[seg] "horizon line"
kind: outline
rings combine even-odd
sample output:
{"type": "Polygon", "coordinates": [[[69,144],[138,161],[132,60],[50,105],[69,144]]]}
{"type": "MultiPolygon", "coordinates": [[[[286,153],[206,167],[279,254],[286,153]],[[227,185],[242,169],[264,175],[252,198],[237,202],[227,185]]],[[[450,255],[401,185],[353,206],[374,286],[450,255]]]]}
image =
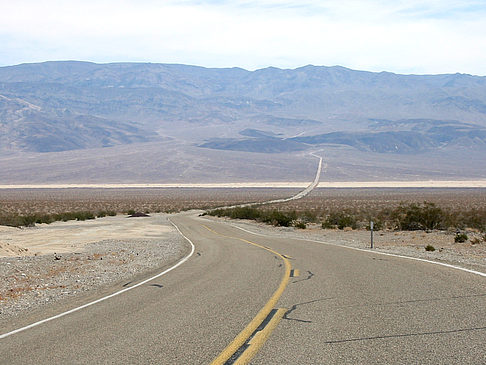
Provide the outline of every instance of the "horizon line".
{"type": "Polygon", "coordinates": [[[98,65],[119,65],[123,64],[144,65],[156,65],[179,66],[193,67],[210,70],[226,70],[237,69],[245,71],[249,73],[269,69],[275,69],[285,71],[292,71],[310,67],[319,68],[339,68],[351,71],[378,74],[382,73],[405,76],[432,76],[455,75],[460,75],[478,77],[486,77],[486,75],[459,72],[441,73],[402,73],[384,70],[380,71],[361,70],[339,65],[334,65],[330,66],[322,65],[308,64],[292,68],[283,68],[275,66],[269,66],[258,68],[253,70],[238,66],[216,67],[203,66],[192,64],[164,62],[138,61],[121,61],[99,62],[83,60],[67,59],[62,60],[48,60],[32,62],[23,62],[15,64],[0,65],[0,69],[16,67],[28,65],[39,65],[49,63],[80,63],[98,65]]]}

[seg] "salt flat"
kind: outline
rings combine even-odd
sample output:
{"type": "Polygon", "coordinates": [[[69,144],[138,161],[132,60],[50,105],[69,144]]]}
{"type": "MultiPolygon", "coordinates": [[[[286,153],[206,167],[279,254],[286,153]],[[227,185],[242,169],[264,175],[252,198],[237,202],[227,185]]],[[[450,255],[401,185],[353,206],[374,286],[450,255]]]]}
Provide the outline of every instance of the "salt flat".
{"type": "MultiPolygon", "coordinates": [[[[116,188],[305,188],[310,182],[244,182],[232,183],[224,182],[222,183],[169,183],[165,184],[149,183],[121,184],[6,184],[0,185],[0,189],[57,189],[80,188],[107,188],[105,189],[116,188]]],[[[486,180],[422,180],[420,181],[321,181],[317,186],[321,188],[421,188],[486,188],[486,180]]]]}

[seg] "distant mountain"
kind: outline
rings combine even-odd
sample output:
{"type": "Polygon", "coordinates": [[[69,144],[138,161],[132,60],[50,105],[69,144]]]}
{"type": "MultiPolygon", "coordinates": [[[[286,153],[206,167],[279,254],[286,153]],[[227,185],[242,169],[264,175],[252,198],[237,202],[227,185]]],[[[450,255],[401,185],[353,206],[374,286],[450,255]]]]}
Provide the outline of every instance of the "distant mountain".
{"type": "Polygon", "coordinates": [[[299,143],[291,140],[266,136],[261,136],[261,137],[245,139],[227,138],[216,138],[198,145],[199,147],[222,150],[226,150],[265,153],[275,153],[301,151],[309,148],[301,143],[299,143]]]}
{"type": "MultiPolygon", "coordinates": [[[[486,129],[479,126],[452,121],[420,120],[404,120],[395,122],[380,121],[386,131],[360,132],[336,132],[306,137],[297,137],[292,139],[293,141],[315,145],[319,145],[331,143],[352,146],[359,150],[383,153],[417,153],[427,151],[436,148],[452,147],[460,145],[470,148],[476,146],[482,148],[486,147],[486,129]]],[[[375,124],[374,129],[380,129],[375,124]]]]}
{"type": "MultiPolygon", "coordinates": [[[[151,132],[156,131],[162,134],[184,135],[186,127],[180,128],[180,124],[189,123],[205,126],[217,124],[232,125],[233,136],[224,135],[212,137],[233,137],[244,127],[265,126],[269,129],[289,135],[303,131],[314,134],[344,130],[368,129],[368,119],[396,120],[401,119],[456,120],[486,126],[486,78],[461,74],[422,76],[355,71],[341,67],[325,67],[307,66],[292,70],[268,68],[252,72],[237,68],[227,69],[209,69],[195,66],[133,63],[102,64],[69,61],[19,65],[0,68],[1,122],[7,135],[13,125],[21,129],[25,123],[36,124],[38,137],[31,142],[26,136],[22,142],[13,137],[9,141],[20,149],[46,151],[108,145],[152,138],[151,132]],[[55,143],[50,147],[51,138],[46,138],[44,147],[40,134],[44,129],[48,135],[54,124],[74,123],[80,128],[64,128],[55,135],[74,141],[62,145],[55,143]],[[111,130],[100,134],[100,141],[93,142],[97,133],[93,127],[105,128],[109,123],[111,130]]],[[[24,135],[29,136],[31,132],[26,129],[24,135]]]]}
{"type": "Polygon", "coordinates": [[[381,153],[397,153],[401,154],[420,153],[440,148],[451,147],[460,147],[469,149],[476,147],[486,149],[486,129],[478,126],[451,121],[447,122],[428,120],[426,121],[406,120],[398,123],[392,122],[386,127],[387,131],[357,132],[334,132],[302,137],[284,138],[269,135],[268,132],[255,130],[245,130],[239,133],[253,138],[214,138],[199,145],[200,147],[225,150],[271,153],[299,151],[309,149],[309,146],[321,148],[331,144],[336,145],[344,145],[353,147],[360,151],[365,151],[381,153]],[[389,130],[391,126],[396,126],[396,130],[389,130]],[[409,131],[411,125],[415,126],[409,131]]]}
{"type": "Polygon", "coordinates": [[[95,64],[87,62],[63,61],[0,67],[0,153],[11,155],[27,152],[56,152],[169,141],[196,149],[270,154],[289,153],[298,156],[317,149],[328,150],[338,146],[358,153],[376,153],[386,155],[434,154],[436,160],[446,150],[468,162],[468,151],[486,151],[486,77],[458,74],[430,75],[402,75],[385,72],[377,73],[351,70],[343,67],[306,66],[295,69],[268,68],[252,71],[239,68],[216,69],[173,64],[129,63],[95,64]]]}
{"type": "Polygon", "coordinates": [[[0,149],[4,151],[19,151],[48,152],[106,147],[122,144],[128,144],[138,142],[146,142],[160,138],[155,133],[144,130],[134,124],[118,121],[111,121],[97,116],[74,113],[68,110],[46,111],[42,108],[18,98],[12,99],[0,95],[0,149]]]}

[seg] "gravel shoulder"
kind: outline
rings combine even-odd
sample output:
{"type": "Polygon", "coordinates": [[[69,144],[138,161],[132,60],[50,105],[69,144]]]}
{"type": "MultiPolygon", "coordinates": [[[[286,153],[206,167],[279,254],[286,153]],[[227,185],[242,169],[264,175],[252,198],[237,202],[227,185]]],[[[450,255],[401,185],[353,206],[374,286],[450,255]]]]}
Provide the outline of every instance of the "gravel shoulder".
{"type": "Polygon", "coordinates": [[[3,279],[0,283],[0,322],[52,303],[71,297],[91,292],[114,285],[125,285],[139,275],[168,266],[182,258],[190,249],[189,245],[171,225],[166,214],[156,214],[149,218],[139,218],[111,217],[88,222],[61,222],[43,227],[34,227],[31,231],[35,237],[42,237],[44,231],[46,239],[44,243],[26,240],[25,230],[17,230],[21,238],[16,237],[13,232],[11,245],[23,250],[14,257],[12,252],[7,252],[8,256],[0,257],[0,275],[3,279]],[[58,231],[66,236],[62,248],[57,240],[58,231]],[[25,247],[21,245],[22,239],[30,243],[32,247],[26,251],[25,247]],[[47,238],[52,238],[56,253],[51,249],[47,238]],[[72,238],[78,236],[78,240],[72,238]]]}
{"type": "MultiPolygon", "coordinates": [[[[474,231],[466,231],[469,240],[463,243],[454,243],[455,232],[435,231],[428,233],[424,231],[376,231],[374,235],[374,251],[396,254],[446,263],[481,272],[486,273],[486,241],[484,241],[484,235],[474,231]],[[427,245],[433,246],[436,251],[425,251],[427,245]],[[480,243],[470,243],[476,237],[480,243]]],[[[224,220],[238,227],[260,234],[269,234],[281,237],[314,240],[330,244],[365,249],[370,249],[370,232],[365,230],[343,230],[323,229],[318,225],[308,225],[308,229],[300,229],[292,227],[276,227],[252,221],[242,220],[233,220],[226,218],[217,218],[208,216],[207,219],[224,220]]]]}

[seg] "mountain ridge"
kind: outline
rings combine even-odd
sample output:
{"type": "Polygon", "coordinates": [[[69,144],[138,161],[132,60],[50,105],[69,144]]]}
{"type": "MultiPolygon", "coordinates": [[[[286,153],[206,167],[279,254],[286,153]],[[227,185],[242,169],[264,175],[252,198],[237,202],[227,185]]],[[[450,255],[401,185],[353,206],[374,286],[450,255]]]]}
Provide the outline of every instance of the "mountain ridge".
{"type": "Polygon", "coordinates": [[[375,154],[378,166],[393,155],[403,155],[405,167],[409,155],[432,156],[438,163],[445,151],[472,169],[471,153],[478,157],[486,148],[486,77],[465,74],[403,75],[390,72],[359,71],[340,66],[320,66],[308,65],[292,69],[269,67],[252,71],[239,68],[208,68],[191,65],[125,62],[101,64],[78,61],[50,61],[41,63],[0,67],[0,154],[13,156],[25,153],[55,153],[74,150],[98,152],[119,146],[140,146],[145,143],[173,141],[177,148],[191,148],[191,152],[211,149],[219,152],[224,160],[226,151],[236,151],[255,159],[256,154],[290,154],[296,157],[317,150],[327,151],[331,156],[337,147],[342,148],[350,159],[358,160],[366,154],[375,154]]]}

